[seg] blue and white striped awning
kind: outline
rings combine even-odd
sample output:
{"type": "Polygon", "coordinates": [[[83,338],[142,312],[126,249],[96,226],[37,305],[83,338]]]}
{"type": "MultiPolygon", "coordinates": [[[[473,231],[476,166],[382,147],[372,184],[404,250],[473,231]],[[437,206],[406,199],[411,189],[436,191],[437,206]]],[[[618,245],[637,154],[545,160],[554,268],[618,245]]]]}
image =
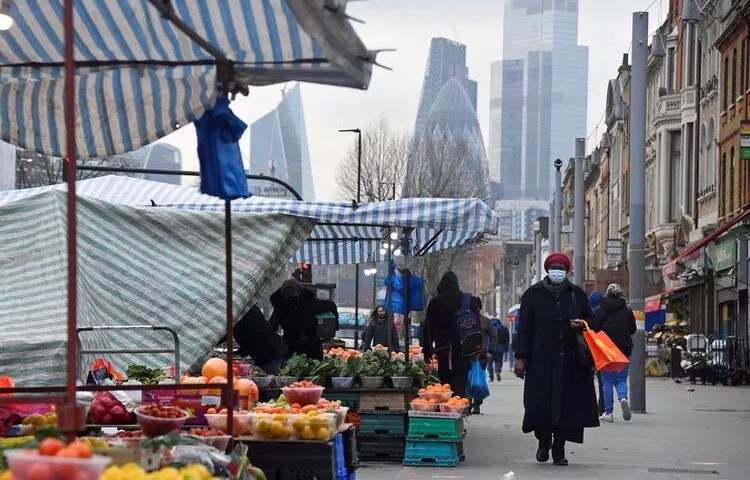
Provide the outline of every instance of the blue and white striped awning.
{"type": "MultiPolygon", "coordinates": [[[[272,214],[283,214],[315,220],[316,225],[310,237],[294,255],[291,261],[318,264],[337,264],[360,263],[385,260],[380,251],[388,227],[395,228],[400,234],[409,229],[410,254],[434,252],[457,247],[474,241],[483,234],[497,234],[498,220],[494,211],[479,199],[412,198],[361,205],[356,211],[350,204],[333,202],[306,202],[255,197],[231,202],[233,212],[272,214]]],[[[224,210],[224,201],[201,194],[197,189],[121,176],[107,176],[77,182],[77,194],[117,204],[136,206],[156,205],[186,210],[218,212],[224,210]]],[[[65,189],[64,184],[50,187],[0,192],[0,205],[51,189],[65,189]]]]}
{"type": "MultiPolygon", "coordinates": [[[[78,157],[105,157],[138,149],[191,122],[214,104],[217,88],[217,65],[213,56],[190,39],[161,14],[151,0],[75,0],[76,109],[78,157]]],[[[173,0],[166,2],[157,3],[170,5],[174,14],[233,63],[237,85],[262,85],[293,80],[362,88],[368,86],[375,54],[367,50],[351,26],[345,12],[347,0],[173,0]]],[[[14,25],[8,31],[0,31],[0,140],[48,155],[64,156],[64,91],[63,0],[1,0],[6,6],[9,2],[14,25]]]]}

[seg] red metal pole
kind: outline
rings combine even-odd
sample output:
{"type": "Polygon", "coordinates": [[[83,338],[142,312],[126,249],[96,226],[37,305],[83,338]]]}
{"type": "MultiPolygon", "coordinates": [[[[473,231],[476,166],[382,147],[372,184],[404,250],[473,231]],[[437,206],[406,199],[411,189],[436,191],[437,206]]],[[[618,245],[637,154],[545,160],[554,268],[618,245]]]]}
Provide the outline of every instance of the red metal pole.
{"type": "Polygon", "coordinates": [[[76,287],[77,273],[76,212],[75,171],[76,145],[75,112],[74,23],[74,0],[64,0],[64,44],[65,66],[65,97],[66,157],[64,161],[64,170],[66,174],[67,188],[67,226],[68,282],[67,337],[67,365],[66,402],[64,416],[63,429],[67,434],[70,441],[74,438],[77,416],[75,412],[77,367],[76,362],[76,345],[77,291],[76,287]]]}
{"type": "Polygon", "coordinates": [[[231,206],[231,200],[225,200],[225,244],[226,278],[226,328],[227,364],[228,364],[226,396],[227,420],[227,434],[233,436],[233,403],[234,397],[233,380],[233,366],[234,362],[233,355],[233,301],[232,265],[231,206]]]}

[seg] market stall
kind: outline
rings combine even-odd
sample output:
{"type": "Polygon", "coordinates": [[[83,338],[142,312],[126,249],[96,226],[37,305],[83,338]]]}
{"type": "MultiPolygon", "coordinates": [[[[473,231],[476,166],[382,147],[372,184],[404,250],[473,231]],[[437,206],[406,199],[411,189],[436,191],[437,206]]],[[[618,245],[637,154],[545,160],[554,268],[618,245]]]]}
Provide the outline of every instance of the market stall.
{"type": "MultiPolygon", "coordinates": [[[[86,210],[76,210],[82,202],[75,193],[75,162],[76,158],[103,157],[136,149],[200,117],[223,98],[246,92],[248,86],[295,80],[366,88],[375,56],[364,47],[350,25],[343,3],[272,0],[261,4],[234,0],[210,5],[204,2],[147,0],[105,3],[94,0],[48,0],[40,2],[12,2],[2,11],[12,19],[11,29],[0,32],[0,139],[51,156],[65,157],[64,168],[68,188],[65,198],[65,222],[49,223],[67,243],[56,251],[67,278],[67,325],[63,324],[65,357],[54,364],[59,375],[67,371],[65,387],[4,389],[2,404],[57,403],[57,422],[69,440],[69,446],[51,445],[17,459],[14,475],[22,479],[33,472],[36,478],[95,478],[109,457],[95,456],[80,442],[71,442],[84,422],[82,412],[76,405],[76,369],[75,337],[79,318],[95,310],[78,292],[86,288],[86,270],[77,267],[88,259],[79,254],[77,239],[87,231],[77,232],[77,220],[85,221],[86,210]],[[55,450],[66,455],[48,455],[55,450]]],[[[232,225],[228,208],[223,221],[226,262],[225,285],[226,318],[230,338],[233,318],[232,225]]],[[[218,475],[244,478],[249,474],[242,462],[246,457],[240,450],[235,470],[227,469],[226,457],[209,464],[218,475]]],[[[231,437],[233,427],[231,350],[223,390],[228,411],[227,432],[231,437]]],[[[153,422],[172,425],[183,416],[179,410],[153,411],[153,422]]],[[[210,471],[161,472],[157,478],[208,478],[210,471]]],[[[142,473],[114,472],[104,478],[141,478],[142,473]]],[[[17,323],[22,323],[25,305],[12,312],[17,323]]],[[[169,454],[180,453],[180,445],[172,445],[169,454]]],[[[13,341],[22,342],[26,339],[18,334],[13,341]]],[[[261,274],[270,266],[262,263],[261,274]]],[[[198,463],[195,456],[182,455],[198,463]]],[[[105,390],[100,384],[91,388],[105,390]]]]}

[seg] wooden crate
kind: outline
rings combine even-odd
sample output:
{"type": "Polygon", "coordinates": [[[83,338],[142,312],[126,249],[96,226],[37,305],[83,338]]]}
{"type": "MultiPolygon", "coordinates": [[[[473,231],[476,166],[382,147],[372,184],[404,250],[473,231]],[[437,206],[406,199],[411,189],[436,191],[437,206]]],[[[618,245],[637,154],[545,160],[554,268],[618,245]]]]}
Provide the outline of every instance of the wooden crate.
{"type": "Polygon", "coordinates": [[[404,413],[408,409],[404,392],[380,392],[378,393],[362,393],[360,399],[359,411],[363,413],[367,412],[372,413],[404,413]]]}

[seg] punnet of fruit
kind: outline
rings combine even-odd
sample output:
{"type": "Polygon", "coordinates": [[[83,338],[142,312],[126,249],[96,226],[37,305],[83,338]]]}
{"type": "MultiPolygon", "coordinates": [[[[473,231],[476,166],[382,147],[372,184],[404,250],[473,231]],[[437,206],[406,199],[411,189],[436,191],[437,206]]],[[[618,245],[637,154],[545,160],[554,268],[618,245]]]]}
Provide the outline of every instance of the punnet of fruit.
{"type": "Polygon", "coordinates": [[[430,412],[435,411],[438,406],[438,404],[435,400],[424,398],[417,397],[410,402],[411,409],[417,411],[423,411],[430,412]]]}
{"type": "Polygon", "coordinates": [[[154,404],[139,407],[135,411],[136,417],[139,425],[144,434],[149,437],[155,437],[167,434],[175,430],[180,430],[188,418],[188,414],[183,410],[173,406],[167,406],[154,404]]]}
{"type": "Polygon", "coordinates": [[[420,397],[434,400],[439,403],[446,402],[452,398],[452,392],[450,384],[431,384],[424,388],[419,390],[418,393],[420,397]]]}
{"type": "Polygon", "coordinates": [[[470,403],[468,399],[458,396],[454,396],[446,402],[440,404],[440,411],[444,413],[461,413],[468,407],[470,403]]]}
{"type": "Polygon", "coordinates": [[[146,473],[139,465],[132,463],[121,466],[113,466],[106,469],[99,478],[99,480],[214,480],[215,478],[205,466],[199,464],[189,465],[178,470],[172,467],[166,467],[151,473],[146,473]]]}
{"type": "Polygon", "coordinates": [[[316,404],[320,399],[325,388],[316,385],[312,382],[306,381],[300,381],[293,383],[287,387],[282,388],[282,392],[287,401],[291,404],[297,403],[303,406],[316,404]]]}
{"type": "Polygon", "coordinates": [[[50,480],[96,480],[107,465],[112,462],[110,458],[93,454],[93,449],[89,443],[77,440],[67,445],[57,438],[47,438],[42,441],[36,451],[32,450],[7,450],[5,453],[13,480],[35,480],[39,479],[50,480]]]}

